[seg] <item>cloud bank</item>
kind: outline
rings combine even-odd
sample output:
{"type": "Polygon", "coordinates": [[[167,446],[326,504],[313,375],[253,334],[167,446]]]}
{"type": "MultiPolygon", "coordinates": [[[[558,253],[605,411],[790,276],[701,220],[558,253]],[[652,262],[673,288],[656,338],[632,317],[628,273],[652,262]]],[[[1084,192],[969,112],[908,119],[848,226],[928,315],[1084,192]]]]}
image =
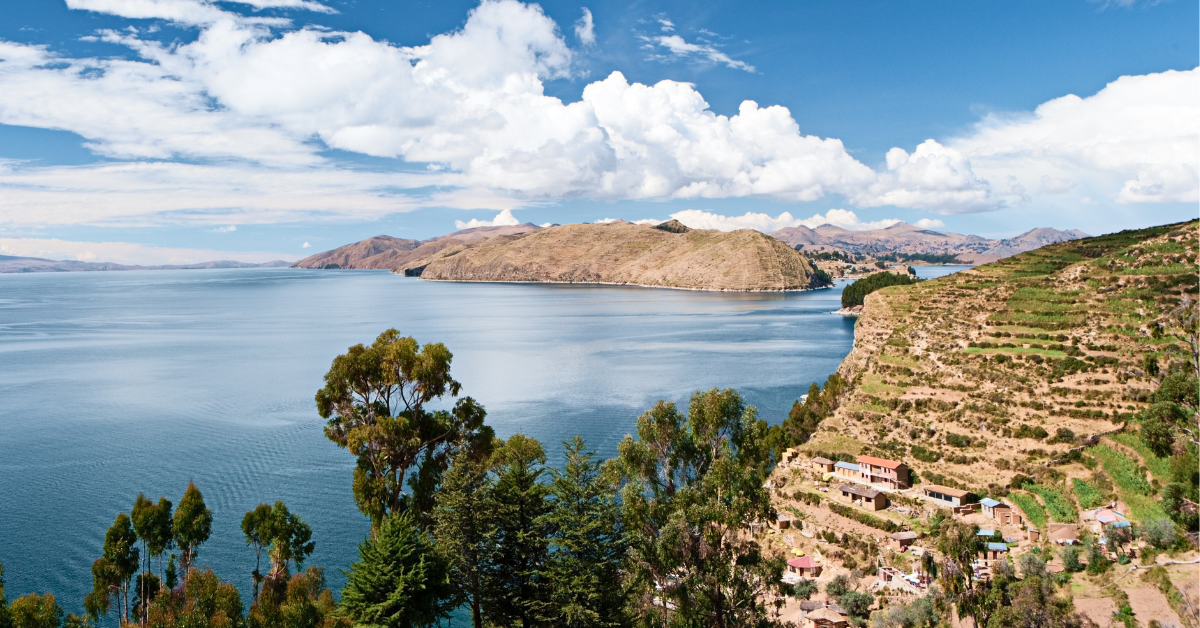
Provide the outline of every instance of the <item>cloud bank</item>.
{"type": "Polygon", "coordinates": [[[460,230],[480,227],[501,226],[513,226],[521,224],[519,220],[515,218],[509,209],[504,209],[493,220],[485,221],[474,219],[465,222],[460,220],[455,220],[456,229],[460,230]]]}
{"type": "MultiPolygon", "coordinates": [[[[366,218],[428,206],[509,209],[544,200],[584,197],[601,200],[750,197],[807,203],[834,195],[855,207],[900,206],[944,214],[998,210],[1048,197],[1104,199],[1117,203],[1196,202],[1199,183],[1200,70],[1119,78],[1092,97],[1063,96],[1020,116],[988,116],[965,136],[892,150],[876,169],[856,160],[838,139],[806,135],[786,107],[744,101],[735,116],[716,115],[692,84],[666,80],[650,85],[631,83],[618,71],[586,86],[576,103],[544,95],[544,82],[571,76],[575,53],[539,6],[510,0],[486,0],[470,12],[462,29],[432,37],[425,45],[402,47],[363,34],[297,26],[282,18],[246,17],[204,0],[68,0],[71,8],[137,19],[159,19],[199,31],[191,43],[162,42],[138,29],[97,31],[95,38],[132,50],[134,58],[68,58],[46,47],[0,40],[0,123],[77,132],[93,152],[122,162],[79,167],[41,167],[11,162],[0,165],[0,222],[50,224],[180,221],[226,224],[352,216],[366,218]],[[350,170],[327,159],[329,148],[429,166],[426,170],[385,173],[350,170]]],[[[701,55],[731,68],[753,70],[710,46],[686,42],[665,18],[653,44],[673,54],[701,55]]],[[[247,0],[253,8],[283,7],[328,13],[333,9],[310,0],[247,0]]],[[[582,45],[596,41],[591,12],[586,9],[574,32],[582,45]]]]}

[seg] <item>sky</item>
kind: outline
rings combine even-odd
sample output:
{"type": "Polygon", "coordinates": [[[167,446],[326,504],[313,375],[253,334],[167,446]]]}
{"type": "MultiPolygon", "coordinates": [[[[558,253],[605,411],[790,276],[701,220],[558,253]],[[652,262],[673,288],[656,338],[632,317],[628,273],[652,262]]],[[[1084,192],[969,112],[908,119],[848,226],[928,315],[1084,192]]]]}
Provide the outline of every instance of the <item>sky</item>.
{"type": "Polygon", "coordinates": [[[1041,226],[1100,233],[1194,218],[1200,213],[1200,10],[1196,2],[1139,0],[714,2],[635,1],[522,3],[515,0],[412,2],[393,0],[7,0],[0,9],[0,254],[149,264],[231,259],[253,262],[292,260],[377,234],[422,239],[478,225],[676,219],[697,228],[772,230],[793,225],[877,228],[902,220],[932,229],[1004,238],[1041,226]]]}

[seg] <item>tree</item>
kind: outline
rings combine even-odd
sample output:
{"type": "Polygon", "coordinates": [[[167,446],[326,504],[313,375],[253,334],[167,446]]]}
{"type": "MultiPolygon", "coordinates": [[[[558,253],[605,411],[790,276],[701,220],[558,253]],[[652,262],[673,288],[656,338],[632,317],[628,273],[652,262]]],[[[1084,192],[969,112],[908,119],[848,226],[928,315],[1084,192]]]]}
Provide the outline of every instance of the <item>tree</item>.
{"type": "Polygon", "coordinates": [[[1157,549],[1167,549],[1174,545],[1177,539],[1176,525],[1167,519],[1156,519],[1146,523],[1142,529],[1143,536],[1148,544],[1157,549]]]}
{"type": "Polygon", "coordinates": [[[1126,546],[1133,541],[1132,529],[1128,524],[1119,527],[1111,523],[1104,525],[1104,531],[1109,547],[1115,550],[1119,555],[1124,556],[1126,546]]]}
{"type": "Polygon", "coordinates": [[[539,441],[516,433],[497,450],[494,459],[496,479],[492,492],[492,511],[495,521],[493,549],[483,588],[483,608],[489,623],[498,626],[520,626],[524,628],[537,625],[545,619],[549,592],[544,574],[548,557],[548,532],[544,517],[549,511],[548,490],[542,479],[544,472],[545,455],[539,441]]]}
{"type": "Polygon", "coordinates": [[[1170,457],[1175,438],[1175,428],[1185,417],[1180,406],[1170,401],[1159,401],[1148,408],[1141,414],[1141,427],[1140,432],[1141,438],[1148,448],[1160,457],[1170,457]]]}
{"type": "Polygon", "coordinates": [[[1083,566],[1080,561],[1080,553],[1079,548],[1073,545],[1066,545],[1060,551],[1060,555],[1065,571],[1069,573],[1075,573],[1083,570],[1083,566]]]}
{"type": "Polygon", "coordinates": [[[260,585],[263,579],[261,572],[261,557],[263,549],[270,541],[266,534],[271,516],[271,507],[266,504],[260,504],[253,510],[249,511],[244,515],[241,525],[247,544],[254,548],[256,555],[256,567],[252,573],[253,587],[253,600],[257,602],[260,585]]]}
{"type": "Polygon", "coordinates": [[[0,628],[12,628],[12,618],[4,588],[3,565],[0,563],[0,628]]]}
{"type": "Polygon", "coordinates": [[[637,597],[632,602],[640,621],[672,626],[711,626],[723,628],[758,624],[767,620],[766,598],[771,594],[781,604],[783,559],[766,557],[755,539],[744,532],[750,523],[768,520],[772,515],[770,497],[763,486],[769,462],[765,441],[766,427],[735,390],[711,390],[693,394],[686,417],[671,403],[661,401],[637,419],[637,440],[628,435],[618,446],[618,463],[625,480],[622,488],[623,520],[630,544],[629,581],[637,597]]]}
{"type": "Polygon", "coordinates": [[[58,628],[62,625],[63,617],[63,610],[57,603],[54,595],[47,593],[43,595],[29,594],[20,597],[13,601],[10,608],[13,628],[58,628]]]}
{"type": "Polygon", "coordinates": [[[551,469],[550,510],[543,518],[550,529],[550,552],[544,576],[551,589],[550,599],[553,611],[550,620],[554,625],[575,628],[623,625],[624,601],[621,568],[626,546],[619,520],[619,507],[616,501],[615,485],[620,480],[611,473],[603,473],[601,463],[595,460],[595,452],[586,450],[584,441],[579,435],[565,443],[566,459],[562,470],[551,469]]]}
{"type": "MultiPolygon", "coordinates": [[[[262,550],[266,550],[271,561],[271,570],[265,578],[268,587],[285,588],[290,573],[288,568],[289,562],[295,562],[298,572],[302,563],[315,550],[315,543],[311,542],[312,530],[298,515],[291,513],[282,501],[277,501],[273,507],[263,504],[246,513],[241,525],[248,544],[256,546],[256,561],[260,559],[262,550]]],[[[255,599],[257,600],[260,580],[263,580],[257,561],[254,576],[255,599]]]]}
{"type": "Polygon", "coordinates": [[[797,599],[806,600],[810,599],[812,595],[818,591],[818,584],[813,580],[805,578],[801,578],[793,587],[793,594],[797,599]]]}
{"type": "Polygon", "coordinates": [[[211,532],[212,514],[205,504],[201,493],[194,483],[190,481],[174,515],[173,522],[174,540],[181,552],[180,560],[186,586],[193,563],[197,555],[199,546],[208,540],[211,532]]]}
{"type": "Polygon", "coordinates": [[[960,615],[970,615],[979,619],[976,615],[981,601],[975,586],[976,581],[973,576],[973,562],[984,550],[984,541],[977,535],[978,527],[952,519],[944,522],[940,528],[936,548],[943,560],[939,570],[942,588],[950,599],[958,606],[960,615]]]}
{"type": "Polygon", "coordinates": [[[491,440],[490,431],[482,430],[485,412],[470,396],[459,400],[451,411],[426,412],[424,405],[445,395],[458,396],[462,386],[450,376],[451,353],[440,342],[419,347],[416,340],[391,329],[382,333],[369,348],[359,344],[335,358],[324,378],[325,386],[316,393],[318,412],[328,420],[325,436],[358,457],[352,487],[359,510],[372,519],[373,533],[388,515],[406,509],[410,500],[415,502],[420,523],[425,527],[441,477],[456,451],[472,440],[491,440]],[[406,483],[412,491],[411,497],[403,491],[406,483]]]}
{"type": "Polygon", "coordinates": [[[868,617],[870,613],[870,606],[874,603],[874,598],[869,594],[856,591],[847,591],[838,598],[838,604],[848,613],[851,618],[860,619],[864,619],[868,617]]]}
{"type": "Polygon", "coordinates": [[[348,618],[338,616],[331,591],[327,588],[323,570],[311,565],[306,571],[291,576],[284,587],[266,588],[258,603],[252,605],[247,616],[247,627],[252,628],[349,628],[353,624],[348,618]]]}
{"type": "Polygon", "coordinates": [[[493,449],[492,442],[484,447],[461,451],[447,471],[437,495],[433,517],[437,549],[452,572],[451,585],[455,590],[456,606],[465,605],[470,608],[474,628],[483,628],[482,610],[484,578],[492,554],[495,529],[492,493],[494,479],[489,473],[493,449]]]}
{"type": "Polygon", "coordinates": [[[359,545],[359,561],[352,564],[342,593],[341,612],[357,625],[408,628],[431,625],[445,618],[452,608],[453,591],[449,584],[448,571],[417,524],[413,513],[402,512],[389,515],[382,523],[374,536],[359,545]]]}
{"type": "Polygon", "coordinates": [[[136,537],[129,514],[119,513],[112,524],[106,532],[103,545],[103,556],[93,564],[93,592],[89,596],[90,602],[85,598],[85,605],[90,616],[96,618],[98,613],[106,615],[111,603],[112,596],[116,598],[118,615],[125,621],[129,621],[129,597],[128,593],[130,580],[137,571],[140,563],[136,537]]]}
{"type": "Polygon", "coordinates": [[[832,600],[836,600],[852,589],[850,578],[845,574],[840,574],[826,584],[826,593],[828,598],[832,600]]]}
{"type": "Polygon", "coordinates": [[[150,603],[148,624],[156,628],[240,628],[243,624],[243,604],[238,590],[231,583],[220,580],[210,568],[202,570],[193,568],[190,577],[186,578],[180,590],[170,594],[159,595],[150,603]]]}
{"type": "MultiPolygon", "coordinates": [[[[131,511],[134,532],[142,543],[142,555],[144,566],[143,574],[138,576],[137,589],[140,602],[152,599],[154,593],[148,587],[157,587],[161,581],[162,563],[162,555],[173,542],[171,514],[172,503],[161,496],[157,504],[153,503],[140,492],[131,511]],[[150,571],[150,560],[156,556],[159,560],[159,569],[160,575],[153,578],[146,577],[150,571]]],[[[146,605],[139,602],[139,618],[142,624],[146,623],[146,605]]]]}

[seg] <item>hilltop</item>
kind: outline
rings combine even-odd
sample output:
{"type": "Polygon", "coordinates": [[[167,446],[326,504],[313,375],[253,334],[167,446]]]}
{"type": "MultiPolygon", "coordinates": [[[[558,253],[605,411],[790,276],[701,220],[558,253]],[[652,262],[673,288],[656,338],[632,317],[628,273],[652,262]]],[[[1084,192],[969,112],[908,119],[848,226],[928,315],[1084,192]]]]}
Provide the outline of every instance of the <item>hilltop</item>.
{"type": "Polygon", "coordinates": [[[1061,231],[1049,228],[1037,228],[1009,239],[995,240],[973,235],[964,235],[921,228],[904,222],[882,229],[853,231],[827,224],[812,229],[803,226],[791,227],[772,232],[772,236],[793,246],[802,245],[803,249],[816,252],[837,252],[868,256],[890,255],[913,256],[949,256],[957,258],[958,263],[980,264],[994,261],[1054,243],[1088,237],[1083,232],[1076,230],[1061,231]]]}
{"type": "Polygon", "coordinates": [[[448,247],[477,242],[498,236],[519,234],[537,230],[538,226],[526,223],[521,225],[482,227],[466,229],[426,240],[404,239],[381,235],[310,256],[292,264],[293,268],[322,269],[377,269],[392,270],[401,269],[414,261],[429,257],[448,247]]]}
{"type": "Polygon", "coordinates": [[[677,223],[665,223],[656,227],[619,221],[608,224],[570,224],[513,235],[496,237],[474,244],[445,249],[404,269],[406,273],[426,279],[460,281],[601,283],[714,290],[765,291],[809,289],[830,284],[801,254],[782,242],[752,229],[727,232],[688,229],[677,223]]]}

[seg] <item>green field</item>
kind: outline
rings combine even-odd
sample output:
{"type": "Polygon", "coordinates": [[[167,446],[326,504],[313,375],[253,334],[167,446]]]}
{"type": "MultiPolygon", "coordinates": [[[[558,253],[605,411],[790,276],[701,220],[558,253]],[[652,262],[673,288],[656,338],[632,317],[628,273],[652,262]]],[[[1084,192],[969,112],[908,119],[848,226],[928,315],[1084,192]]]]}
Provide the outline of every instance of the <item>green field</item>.
{"type": "Polygon", "coordinates": [[[1170,475],[1170,459],[1159,457],[1149,450],[1138,434],[1124,433],[1119,433],[1108,436],[1113,440],[1134,449],[1145,461],[1145,465],[1150,471],[1153,476],[1163,482],[1169,481],[1170,475]]]}
{"type": "Polygon", "coordinates": [[[1064,523],[1073,523],[1078,520],[1077,512],[1069,497],[1058,490],[1043,486],[1036,485],[1029,488],[1042,498],[1051,517],[1055,522],[1064,523]]]}
{"type": "Polygon", "coordinates": [[[1138,469],[1138,465],[1119,452],[1102,444],[1088,449],[1088,453],[1100,460],[1104,469],[1120,489],[1136,495],[1149,495],[1153,493],[1153,489],[1138,469]]]}
{"type": "Polygon", "coordinates": [[[1047,514],[1043,508],[1031,494],[1014,492],[1008,495],[1024,513],[1030,522],[1041,531],[1045,532],[1047,529],[1047,514]]]}
{"type": "Polygon", "coordinates": [[[1066,357],[1066,353],[1056,350],[1052,350],[1022,347],[982,348],[974,347],[970,347],[962,350],[962,353],[971,354],[1038,354],[1046,357],[1057,358],[1062,358],[1066,357]]]}
{"type": "Polygon", "coordinates": [[[1129,515],[1135,520],[1141,522],[1146,522],[1161,519],[1169,518],[1167,514],[1163,509],[1161,503],[1147,496],[1125,493],[1121,497],[1124,502],[1129,506],[1130,511],[1129,515]]]}
{"type": "Polygon", "coordinates": [[[1089,509],[1099,507],[1103,502],[1104,495],[1098,489],[1088,482],[1078,478],[1073,478],[1072,482],[1075,494],[1082,508],[1089,509]]]}

